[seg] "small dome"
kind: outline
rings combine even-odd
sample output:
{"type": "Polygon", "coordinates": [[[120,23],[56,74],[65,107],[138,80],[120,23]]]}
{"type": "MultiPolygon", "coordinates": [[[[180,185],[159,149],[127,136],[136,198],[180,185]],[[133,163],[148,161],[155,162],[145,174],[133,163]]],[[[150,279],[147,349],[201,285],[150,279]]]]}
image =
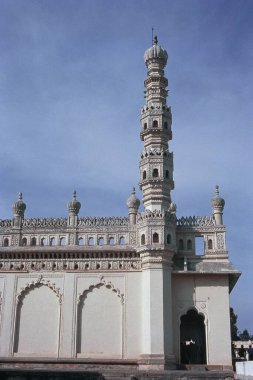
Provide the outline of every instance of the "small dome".
{"type": "Polygon", "coordinates": [[[217,184],[215,192],[215,196],[212,200],[212,207],[218,209],[220,209],[222,211],[225,205],[225,201],[224,199],[220,197],[219,191],[219,187],[217,184]]]}
{"type": "Polygon", "coordinates": [[[76,191],[74,191],[73,194],[73,198],[68,204],[68,210],[69,214],[73,214],[78,215],[79,211],[81,207],[81,203],[76,199],[76,191]]]}
{"type": "Polygon", "coordinates": [[[128,198],[127,202],[127,206],[128,208],[132,208],[136,210],[137,211],[140,205],[140,201],[135,195],[135,190],[134,186],[131,194],[132,195],[128,198]]]}
{"type": "Polygon", "coordinates": [[[169,211],[172,213],[176,213],[176,211],[177,207],[175,203],[172,202],[170,205],[169,211]]]}
{"type": "Polygon", "coordinates": [[[160,59],[164,61],[164,65],[166,65],[168,57],[167,51],[164,49],[159,45],[158,44],[157,36],[155,36],[154,39],[153,45],[148,49],[145,51],[144,58],[145,63],[147,63],[148,60],[156,58],[160,59]]]}
{"type": "Polygon", "coordinates": [[[18,216],[23,217],[26,209],[26,205],[23,201],[22,197],[22,193],[20,191],[18,198],[18,200],[14,203],[12,207],[14,215],[14,216],[18,216]]]}

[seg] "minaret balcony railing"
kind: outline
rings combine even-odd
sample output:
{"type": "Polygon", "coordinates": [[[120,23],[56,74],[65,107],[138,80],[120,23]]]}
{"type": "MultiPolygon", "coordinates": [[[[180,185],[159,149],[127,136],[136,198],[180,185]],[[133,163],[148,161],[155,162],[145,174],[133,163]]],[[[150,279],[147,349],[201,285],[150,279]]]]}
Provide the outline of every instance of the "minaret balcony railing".
{"type": "Polygon", "coordinates": [[[151,134],[154,135],[161,135],[161,137],[168,139],[166,140],[171,140],[172,138],[172,131],[169,129],[163,129],[159,127],[155,128],[148,128],[140,132],[140,137],[143,142],[144,140],[144,138],[149,135],[151,134]]]}

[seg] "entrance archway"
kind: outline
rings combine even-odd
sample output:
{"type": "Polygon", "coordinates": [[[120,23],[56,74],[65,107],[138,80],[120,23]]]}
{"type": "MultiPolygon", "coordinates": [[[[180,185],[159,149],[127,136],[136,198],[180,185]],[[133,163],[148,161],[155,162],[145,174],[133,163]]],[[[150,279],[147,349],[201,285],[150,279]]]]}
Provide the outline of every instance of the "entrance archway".
{"type": "Polygon", "coordinates": [[[186,314],[181,317],[180,331],[181,357],[181,364],[206,364],[206,341],[205,330],[204,317],[195,310],[189,310],[186,314]]]}

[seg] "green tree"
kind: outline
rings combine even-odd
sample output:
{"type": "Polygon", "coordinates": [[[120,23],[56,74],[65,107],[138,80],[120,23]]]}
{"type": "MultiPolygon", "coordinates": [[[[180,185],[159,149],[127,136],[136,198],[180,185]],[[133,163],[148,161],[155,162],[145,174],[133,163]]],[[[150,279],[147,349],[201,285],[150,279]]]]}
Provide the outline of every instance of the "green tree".
{"type": "Polygon", "coordinates": [[[251,336],[248,331],[247,329],[244,329],[242,333],[239,334],[239,336],[240,340],[244,340],[246,341],[251,340],[251,336]]]}
{"type": "Polygon", "coordinates": [[[239,340],[238,333],[237,320],[238,316],[234,313],[234,311],[232,307],[230,307],[230,318],[231,334],[231,340],[234,341],[239,340]]]}

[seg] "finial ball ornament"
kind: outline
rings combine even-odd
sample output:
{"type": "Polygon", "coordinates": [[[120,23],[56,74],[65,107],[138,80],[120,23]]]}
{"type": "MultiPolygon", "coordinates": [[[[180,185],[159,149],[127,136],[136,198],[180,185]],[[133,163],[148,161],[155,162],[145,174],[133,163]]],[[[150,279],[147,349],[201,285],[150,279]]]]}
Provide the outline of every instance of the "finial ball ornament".
{"type": "Polygon", "coordinates": [[[156,35],[154,38],[153,44],[150,48],[146,50],[144,56],[144,60],[146,64],[150,60],[157,59],[163,61],[164,65],[166,65],[168,59],[168,55],[167,51],[158,44],[158,40],[156,35]]]}
{"type": "Polygon", "coordinates": [[[128,199],[127,202],[127,207],[130,209],[135,209],[137,211],[140,205],[140,201],[135,195],[135,188],[133,187],[131,195],[128,199]]]}
{"type": "Polygon", "coordinates": [[[18,196],[18,200],[14,203],[12,207],[14,215],[14,216],[18,216],[23,217],[26,209],[26,205],[23,200],[22,193],[21,191],[18,196]]]}
{"type": "Polygon", "coordinates": [[[68,208],[69,214],[79,215],[78,214],[81,207],[81,203],[76,199],[76,191],[73,191],[73,196],[72,200],[68,203],[68,208]]]}
{"type": "Polygon", "coordinates": [[[224,208],[225,204],[225,200],[220,196],[219,190],[219,186],[217,185],[216,184],[215,191],[215,196],[212,200],[212,208],[218,210],[222,212],[224,208]]]}

